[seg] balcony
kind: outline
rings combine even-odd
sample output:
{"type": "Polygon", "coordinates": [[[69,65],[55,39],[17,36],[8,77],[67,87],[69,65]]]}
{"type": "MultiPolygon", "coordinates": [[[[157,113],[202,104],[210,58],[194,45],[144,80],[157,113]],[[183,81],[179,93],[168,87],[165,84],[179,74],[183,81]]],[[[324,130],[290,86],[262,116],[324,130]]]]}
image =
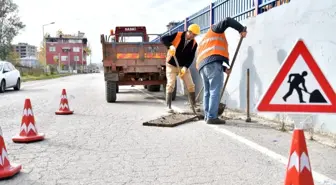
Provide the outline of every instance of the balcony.
{"type": "Polygon", "coordinates": [[[62,47],[62,51],[65,52],[70,52],[71,50],[71,48],[69,47],[62,47]]]}

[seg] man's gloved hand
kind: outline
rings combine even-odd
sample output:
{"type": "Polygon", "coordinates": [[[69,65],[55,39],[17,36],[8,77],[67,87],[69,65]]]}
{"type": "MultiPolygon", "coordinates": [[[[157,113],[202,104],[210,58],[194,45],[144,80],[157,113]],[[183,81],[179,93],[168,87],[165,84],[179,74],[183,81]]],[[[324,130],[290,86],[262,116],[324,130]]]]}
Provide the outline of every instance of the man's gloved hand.
{"type": "Polygon", "coordinates": [[[223,68],[223,72],[224,72],[228,75],[230,75],[231,71],[232,70],[226,67],[227,66],[222,66],[223,68]]]}
{"type": "Polygon", "coordinates": [[[244,30],[241,32],[240,33],[241,37],[245,38],[247,33],[247,27],[244,27],[244,30]]]}
{"type": "Polygon", "coordinates": [[[228,67],[225,71],[226,74],[229,75],[231,74],[231,69],[228,69],[228,67]]]}
{"type": "Polygon", "coordinates": [[[187,70],[187,69],[188,68],[184,67],[180,70],[179,75],[181,78],[183,77],[187,70]]]}
{"type": "Polygon", "coordinates": [[[174,56],[175,56],[176,50],[175,46],[171,45],[169,48],[169,55],[174,56]]]}

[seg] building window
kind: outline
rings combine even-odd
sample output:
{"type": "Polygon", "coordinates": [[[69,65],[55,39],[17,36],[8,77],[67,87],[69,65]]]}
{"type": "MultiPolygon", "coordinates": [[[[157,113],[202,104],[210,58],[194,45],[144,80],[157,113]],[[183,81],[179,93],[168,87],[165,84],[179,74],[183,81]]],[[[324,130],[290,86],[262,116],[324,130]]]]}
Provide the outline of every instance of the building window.
{"type": "Polygon", "coordinates": [[[74,56],[74,61],[79,61],[79,56],[74,56]]]}
{"type": "Polygon", "coordinates": [[[68,57],[69,56],[61,56],[61,61],[67,61],[68,57]]]}
{"type": "Polygon", "coordinates": [[[78,47],[73,47],[73,52],[80,52],[80,48],[78,47]]]}
{"type": "Polygon", "coordinates": [[[55,52],[56,50],[56,48],[54,47],[49,47],[49,51],[51,52],[55,52]]]}

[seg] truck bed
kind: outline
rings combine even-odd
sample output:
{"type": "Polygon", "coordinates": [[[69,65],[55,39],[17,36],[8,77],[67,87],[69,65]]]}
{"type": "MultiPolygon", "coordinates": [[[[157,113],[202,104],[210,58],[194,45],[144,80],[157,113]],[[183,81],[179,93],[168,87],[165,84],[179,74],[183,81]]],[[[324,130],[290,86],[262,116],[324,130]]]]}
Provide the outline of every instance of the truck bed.
{"type": "Polygon", "coordinates": [[[164,45],[160,43],[142,42],[139,43],[129,42],[118,43],[114,42],[107,42],[103,44],[103,62],[104,66],[110,66],[113,68],[118,68],[125,73],[134,73],[134,72],[138,73],[159,72],[160,68],[165,65],[165,60],[167,49],[164,45]]]}

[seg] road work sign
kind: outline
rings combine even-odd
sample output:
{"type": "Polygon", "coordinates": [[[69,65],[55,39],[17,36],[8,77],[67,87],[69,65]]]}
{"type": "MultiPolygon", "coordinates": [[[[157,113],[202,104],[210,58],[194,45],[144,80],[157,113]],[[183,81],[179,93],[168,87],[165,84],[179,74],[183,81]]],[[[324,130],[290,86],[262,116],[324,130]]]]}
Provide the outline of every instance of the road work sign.
{"type": "Polygon", "coordinates": [[[292,50],[283,63],[274,79],[266,92],[261,99],[257,106],[257,111],[272,112],[303,113],[336,113],[336,96],[335,92],[320,68],[318,64],[314,59],[309,50],[302,39],[299,39],[292,50]]]}

